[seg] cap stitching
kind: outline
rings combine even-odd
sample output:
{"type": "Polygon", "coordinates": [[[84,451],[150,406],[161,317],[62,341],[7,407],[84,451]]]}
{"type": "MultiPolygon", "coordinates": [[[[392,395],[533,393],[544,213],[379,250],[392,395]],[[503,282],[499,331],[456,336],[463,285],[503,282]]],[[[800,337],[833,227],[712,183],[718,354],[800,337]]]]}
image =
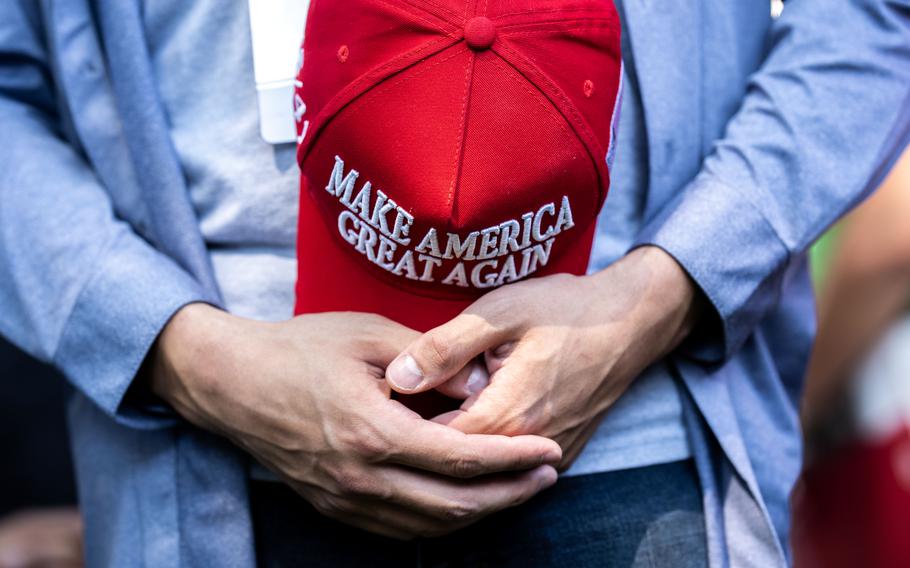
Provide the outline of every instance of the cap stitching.
{"type": "MultiPolygon", "coordinates": [[[[394,78],[401,78],[401,73],[397,73],[386,78],[382,81],[382,85],[365,91],[352,99],[345,105],[332,115],[332,118],[336,117],[356,100],[367,95],[380,95],[395,86],[394,78]]],[[[414,72],[406,77],[410,79],[424,74],[433,68],[452,59],[462,53],[458,50],[453,50],[453,53],[441,57],[425,66],[421,66],[419,70],[414,72]]],[[[355,116],[363,111],[365,107],[360,106],[347,113],[348,117],[355,116]]],[[[331,120],[324,122],[323,127],[328,124],[331,120]]],[[[450,46],[449,49],[456,46],[450,46]]],[[[420,62],[426,62],[425,60],[420,62]]]]}
{"type": "MultiPolygon", "coordinates": [[[[514,75],[521,73],[509,64],[498,58],[494,58],[490,61],[508,71],[505,75],[515,82],[524,90],[532,95],[533,100],[550,114],[558,118],[557,123],[564,132],[574,138],[578,138],[577,134],[567,126],[565,118],[562,114],[560,109],[553,104],[538,88],[529,87],[532,83],[526,80],[524,81],[514,75]],[[541,94],[546,101],[540,99],[541,94]]],[[[594,175],[593,180],[599,189],[598,175],[594,175]]],[[[578,141],[587,154],[588,150],[583,141],[578,141]]]]}
{"type": "Polygon", "coordinates": [[[558,124],[566,133],[572,135],[574,134],[567,126],[558,108],[554,108],[552,103],[548,104],[540,99],[541,94],[539,89],[529,87],[527,80],[523,81],[518,77],[514,76],[517,72],[514,67],[506,63],[499,58],[491,58],[491,62],[507,71],[506,75],[513,81],[517,83],[521,88],[531,95],[535,102],[549,113],[554,115],[554,110],[556,111],[555,115],[559,118],[558,124]]]}
{"type": "Polygon", "coordinates": [[[615,31],[610,28],[603,26],[580,25],[578,26],[568,27],[556,29],[543,29],[519,31],[504,33],[502,34],[511,37],[522,37],[536,35],[557,34],[572,31],[590,30],[607,31],[615,31]]]}
{"type": "Polygon", "coordinates": [[[466,66],[465,81],[465,88],[462,100],[462,111],[457,132],[459,137],[455,150],[452,179],[447,197],[447,205],[452,213],[456,218],[454,224],[458,224],[457,214],[455,200],[455,195],[462,163],[463,163],[463,153],[462,151],[467,133],[467,115],[470,103],[471,86],[473,78],[473,72],[476,61],[476,56],[472,51],[470,54],[470,63],[466,66]]]}
{"type": "MultiPolygon", "coordinates": [[[[572,118],[564,117],[572,125],[573,129],[581,129],[577,134],[582,144],[590,155],[599,171],[600,163],[600,149],[590,148],[585,137],[592,139],[597,143],[597,139],[584,117],[576,107],[573,101],[564,93],[562,89],[551,80],[539,69],[535,63],[507,45],[506,41],[500,41],[496,51],[502,51],[508,53],[517,60],[525,62],[531,69],[537,73],[544,84],[548,88],[546,92],[543,86],[537,85],[537,82],[527,78],[529,83],[534,85],[546,98],[556,97],[564,108],[560,108],[552,99],[551,104],[561,112],[567,113],[572,118]]],[[[502,61],[512,67],[515,71],[525,77],[524,73],[511,62],[503,57],[502,61]]],[[[601,202],[606,198],[607,188],[603,187],[600,192],[601,202]]],[[[609,172],[604,182],[609,184],[609,172]]]]}
{"type": "Polygon", "coordinates": [[[459,26],[453,22],[440,17],[413,4],[405,0],[400,0],[400,4],[386,0],[374,0],[377,2],[385,5],[391,8],[406,12],[410,16],[429,25],[434,29],[438,30],[440,21],[453,29],[445,32],[450,35],[459,30],[459,26]],[[407,6],[416,9],[419,13],[404,9],[403,6],[407,6]],[[434,21],[427,18],[427,14],[434,17],[438,20],[434,21]]]}
{"type": "MultiPolygon", "coordinates": [[[[455,37],[447,35],[419,46],[392,59],[383,64],[368,71],[348,84],[330,98],[317,113],[310,124],[316,126],[312,135],[304,143],[299,145],[297,152],[297,160],[300,164],[306,157],[325,125],[330,121],[332,117],[365,93],[375,90],[382,83],[398,75],[459,44],[460,40],[455,37]],[[395,69],[402,61],[408,62],[403,67],[395,69]],[[364,77],[375,76],[366,81],[364,77]],[[423,54],[418,60],[413,58],[423,54]],[[333,109],[330,113],[325,109],[333,109]]],[[[298,78],[303,72],[302,68],[298,78]]]]}
{"type": "Polygon", "coordinates": [[[583,17],[576,15],[564,18],[555,18],[547,20],[521,20],[513,18],[509,21],[502,23],[502,19],[509,20],[509,18],[505,18],[499,17],[494,20],[497,24],[497,28],[504,31],[525,28],[537,28],[564,29],[559,25],[574,22],[582,22],[590,24],[595,24],[599,23],[614,30],[618,33],[621,33],[621,24],[617,16],[598,12],[594,15],[583,17]]]}
{"type": "MultiPolygon", "coordinates": [[[[566,8],[567,7],[554,8],[543,10],[534,10],[533,15],[542,14],[561,13],[584,12],[592,12],[597,13],[610,12],[610,6],[605,6],[601,7],[588,7],[566,8]]],[[[502,13],[496,16],[498,18],[503,18],[508,16],[521,15],[528,15],[529,11],[527,10],[502,13]]]]}
{"type": "MultiPolygon", "coordinates": [[[[425,0],[425,4],[430,4],[439,11],[451,16],[455,21],[447,19],[423,6],[408,0],[394,0],[392,2],[377,0],[389,6],[394,6],[400,9],[401,5],[405,5],[418,11],[423,14],[428,14],[449,25],[458,28],[457,22],[458,14],[442,5],[437,3],[425,0]]],[[[415,15],[413,11],[408,13],[415,15]]]]}

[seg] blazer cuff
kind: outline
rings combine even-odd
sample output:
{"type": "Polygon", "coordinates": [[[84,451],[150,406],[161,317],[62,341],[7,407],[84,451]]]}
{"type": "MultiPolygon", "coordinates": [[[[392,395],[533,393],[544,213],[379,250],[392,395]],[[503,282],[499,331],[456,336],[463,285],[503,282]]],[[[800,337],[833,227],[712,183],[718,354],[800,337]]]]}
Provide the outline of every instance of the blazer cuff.
{"type": "Polygon", "coordinates": [[[713,312],[701,322],[681,347],[682,353],[700,360],[718,362],[728,359],[749,336],[768,310],[776,303],[780,292],[782,276],[790,255],[789,250],[758,207],[740,192],[709,175],[703,173],[666,205],[656,217],[647,222],[637,236],[631,248],[648,245],[659,246],[678,262],[700,288],[710,303],[713,312]]]}
{"type": "Polygon", "coordinates": [[[177,419],[176,413],[164,404],[156,404],[146,397],[126,396],[148,352],[164,326],[181,307],[197,301],[210,302],[200,285],[170,259],[124,228],[101,258],[95,271],[80,293],[66,323],[53,361],[72,383],[118,423],[140,429],[164,428],[173,425],[177,419]]]}

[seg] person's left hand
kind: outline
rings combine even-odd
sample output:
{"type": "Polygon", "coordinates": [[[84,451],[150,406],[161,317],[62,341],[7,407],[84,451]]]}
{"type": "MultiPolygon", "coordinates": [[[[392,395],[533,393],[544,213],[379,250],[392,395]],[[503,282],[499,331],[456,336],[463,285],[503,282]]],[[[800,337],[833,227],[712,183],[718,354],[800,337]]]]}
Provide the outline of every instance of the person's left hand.
{"type": "Polygon", "coordinates": [[[407,395],[435,388],[448,395],[466,399],[459,409],[435,418],[466,433],[535,434],[556,440],[563,448],[562,468],[568,467],[597,428],[601,417],[646,367],[675,348],[695,324],[700,304],[696,287],[675,260],[658,247],[640,247],[606,269],[591,276],[552,275],[504,286],[482,297],[454,319],[422,335],[389,365],[385,376],[393,389],[407,395]],[[483,354],[486,368],[478,359],[483,354]]]}

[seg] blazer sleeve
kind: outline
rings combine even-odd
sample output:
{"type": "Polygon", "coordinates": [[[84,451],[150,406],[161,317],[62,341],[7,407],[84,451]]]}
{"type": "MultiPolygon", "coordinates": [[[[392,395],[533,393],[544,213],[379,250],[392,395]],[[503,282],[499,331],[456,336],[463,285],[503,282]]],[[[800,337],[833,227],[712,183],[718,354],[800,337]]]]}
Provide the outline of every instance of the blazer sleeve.
{"type": "Polygon", "coordinates": [[[634,246],[657,245],[672,255],[697,283],[713,306],[719,326],[708,325],[691,338],[690,353],[708,361],[730,358],[778,299],[789,269],[819,235],[878,185],[910,137],[910,0],[798,0],[789,3],[772,31],[772,47],[762,66],[751,79],[744,100],[694,180],[675,196],[637,235],[634,246]]]}
{"type": "Polygon", "coordinates": [[[172,315],[183,305],[205,298],[204,291],[187,273],[134,232],[130,226],[115,216],[110,198],[84,159],[61,137],[54,92],[45,51],[39,2],[6,0],[0,6],[0,233],[0,333],[34,357],[57,366],[76,388],[117,421],[138,428],[165,427],[174,421],[172,413],[125,402],[125,397],[152,343],[172,315]]]}

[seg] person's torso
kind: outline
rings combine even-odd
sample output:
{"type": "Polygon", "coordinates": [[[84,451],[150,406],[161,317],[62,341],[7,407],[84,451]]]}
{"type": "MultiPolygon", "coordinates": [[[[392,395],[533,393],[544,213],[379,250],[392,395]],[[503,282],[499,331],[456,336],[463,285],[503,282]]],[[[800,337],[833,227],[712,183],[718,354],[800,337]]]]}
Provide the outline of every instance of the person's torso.
{"type": "MultiPolygon", "coordinates": [[[[216,277],[229,311],[260,319],[277,319],[290,314],[294,264],[292,254],[296,225],[298,174],[291,145],[269,145],[260,138],[253,74],[248,7],[243,3],[222,4],[209,0],[191,5],[172,2],[146,3],[144,13],[148,42],[164,107],[169,117],[172,139],[187,179],[191,199],[199,218],[200,230],[211,252],[216,277]],[[218,46],[216,57],[211,52],[210,45],[218,46]]],[[[677,388],[666,367],[659,365],[641,376],[609,413],[569,474],[589,473],[677,461],[689,455],[677,388]]],[[[645,137],[641,106],[632,64],[626,63],[630,72],[618,134],[618,148],[607,206],[602,210],[591,268],[600,269],[623,255],[642,222],[643,196],[647,189],[645,137]]]]}
{"type": "MultiPolygon", "coordinates": [[[[660,179],[650,176],[648,195],[638,195],[652,215],[691,179],[691,169],[697,169],[700,157],[687,157],[683,168],[674,166],[678,150],[694,143],[692,124],[702,125],[697,145],[702,153],[720,133],[744,92],[747,75],[755,71],[765,54],[768,18],[757,18],[757,6],[767,8],[767,2],[711,2],[673,6],[637,5],[635,17],[629,16],[629,33],[641,43],[653,43],[647,53],[632,54],[636,60],[648,64],[642,75],[650,80],[642,95],[642,106],[647,117],[649,172],[658,172],[660,179]],[[681,68],[700,72],[690,81],[700,96],[691,104],[701,110],[697,117],[667,111],[668,101],[678,96],[673,83],[681,68]],[[683,33],[697,37],[680,49],[677,35],[683,33]],[[685,9],[702,16],[677,18],[685,9]],[[704,25],[708,18],[717,25],[704,25]],[[687,28],[693,19],[698,25],[687,28]]],[[[739,417],[749,423],[738,426],[710,421],[706,438],[733,441],[748,449],[750,455],[775,456],[771,459],[750,460],[762,492],[755,496],[777,511],[786,510],[790,481],[778,471],[798,467],[798,456],[778,449],[783,440],[789,445],[790,432],[783,416],[792,414],[792,402],[764,395],[782,381],[792,393],[797,393],[805,342],[811,341],[812,325],[802,315],[813,305],[804,266],[797,266],[781,292],[781,303],[757,329],[754,338],[735,354],[728,375],[701,377],[707,385],[723,379],[723,385],[695,401],[707,417],[716,409],[730,408],[729,413],[749,408],[750,412],[739,417]],[[754,428],[757,415],[767,418],[770,427],[754,428]]],[[[59,87],[60,106],[64,114],[64,133],[77,148],[87,148],[86,158],[111,196],[116,212],[142,234],[147,199],[136,185],[136,177],[156,178],[156,170],[125,153],[124,133],[112,127],[120,117],[143,114],[131,101],[116,99],[109,87],[131,81],[129,62],[117,53],[103,53],[101,46],[110,32],[99,28],[87,6],[57,2],[57,9],[45,11],[52,70],[59,87]],[[117,76],[79,71],[104,65],[104,58],[122,72],[117,76]],[[75,116],[76,110],[89,106],[95,111],[75,116]]],[[[183,459],[195,458],[222,461],[206,466],[208,475],[197,471],[196,496],[212,506],[224,502],[225,489],[239,489],[228,482],[233,461],[217,457],[197,446],[183,445],[183,459]]],[[[118,462],[164,474],[170,466],[155,465],[140,454],[122,450],[118,462]]],[[[136,490],[136,476],[109,478],[111,492],[120,487],[124,496],[136,490]]],[[[129,507],[118,513],[115,526],[128,522],[140,527],[150,515],[138,517],[129,507]]],[[[85,461],[79,476],[108,475],[102,462],[85,461]]],[[[180,503],[158,502],[161,515],[177,515],[169,507],[178,507],[182,515],[189,512],[188,499],[180,503]]],[[[119,30],[137,42],[144,42],[144,29],[119,30]]],[[[619,196],[619,183],[605,205],[608,213],[619,196]]],[[[183,222],[173,229],[189,233],[199,229],[183,222]]],[[[78,434],[85,422],[79,414],[72,423],[78,434]]],[[[200,525],[188,521],[186,531],[199,531],[200,525]]],[[[120,545],[111,554],[131,554],[120,545]]],[[[141,128],[141,124],[124,123],[124,129],[141,128]]],[[[158,149],[166,149],[170,142],[161,138],[158,149]]],[[[231,535],[232,539],[244,538],[242,531],[231,535]]],[[[123,430],[109,421],[106,428],[123,430]]]]}

